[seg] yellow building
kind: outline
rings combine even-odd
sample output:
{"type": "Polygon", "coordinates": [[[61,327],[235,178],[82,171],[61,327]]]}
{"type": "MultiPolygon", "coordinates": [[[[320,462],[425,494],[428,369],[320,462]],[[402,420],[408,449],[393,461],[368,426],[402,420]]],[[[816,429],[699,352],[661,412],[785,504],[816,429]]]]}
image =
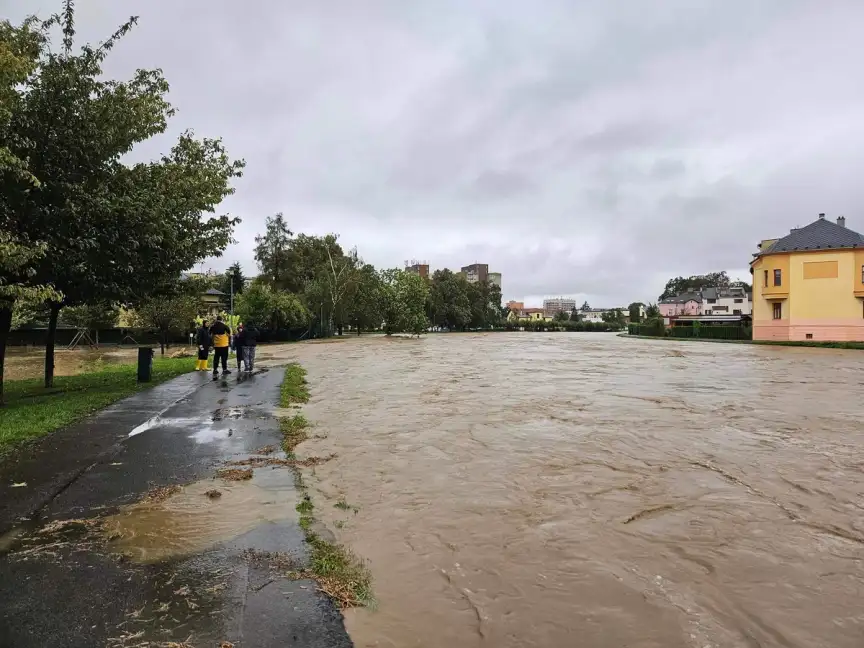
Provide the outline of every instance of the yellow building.
{"type": "Polygon", "coordinates": [[[845,227],[845,217],[838,218],[836,223],[825,219],[825,214],[820,214],[818,220],[804,227],[791,230],[790,234],[782,238],[762,241],[751,265],[753,277],[753,340],[864,341],[864,237],[845,227]]]}

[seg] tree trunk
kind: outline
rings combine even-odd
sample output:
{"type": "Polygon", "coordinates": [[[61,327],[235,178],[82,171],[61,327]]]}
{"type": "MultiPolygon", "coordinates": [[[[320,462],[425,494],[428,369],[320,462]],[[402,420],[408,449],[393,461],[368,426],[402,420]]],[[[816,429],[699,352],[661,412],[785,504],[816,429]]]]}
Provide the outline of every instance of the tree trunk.
{"type": "Polygon", "coordinates": [[[57,324],[60,310],[62,306],[55,302],[50,302],[50,312],[49,323],[46,342],[46,349],[44,373],[44,384],[45,388],[49,388],[53,387],[54,373],[55,366],[54,362],[57,324]]]}
{"type": "Polygon", "coordinates": [[[161,332],[160,333],[160,347],[161,355],[164,356],[165,354],[165,349],[167,337],[167,333],[163,331],[161,332]]]}
{"type": "Polygon", "coordinates": [[[10,305],[0,308],[0,406],[4,404],[3,395],[3,380],[4,372],[5,352],[9,333],[11,328],[12,314],[12,305],[10,305]]]}

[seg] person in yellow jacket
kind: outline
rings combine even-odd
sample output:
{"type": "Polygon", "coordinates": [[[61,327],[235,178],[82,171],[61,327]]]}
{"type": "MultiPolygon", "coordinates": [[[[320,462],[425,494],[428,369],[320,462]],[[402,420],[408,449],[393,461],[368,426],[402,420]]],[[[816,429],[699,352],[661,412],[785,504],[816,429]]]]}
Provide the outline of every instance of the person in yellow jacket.
{"type": "Polygon", "coordinates": [[[207,325],[207,321],[203,319],[201,326],[197,332],[196,341],[199,347],[198,354],[198,360],[196,366],[196,371],[201,370],[206,371],[208,367],[208,361],[209,351],[211,344],[210,334],[207,325]]]}
{"type": "Polygon", "coordinates": [[[216,378],[218,374],[218,365],[221,359],[223,376],[232,373],[227,366],[230,342],[232,333],[230,328],[223,322],[222,316],[218,316],[216,322],[210,327],[209,331],[214,351],[214,358],[213,377],[216,378]]]}

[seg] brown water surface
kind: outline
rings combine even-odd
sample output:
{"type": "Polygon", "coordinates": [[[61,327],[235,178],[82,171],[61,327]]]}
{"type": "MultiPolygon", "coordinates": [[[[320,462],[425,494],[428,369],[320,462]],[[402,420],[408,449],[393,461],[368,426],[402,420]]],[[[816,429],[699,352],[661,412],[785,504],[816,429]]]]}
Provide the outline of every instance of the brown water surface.
{"type": "Polygon", "coordinates": [[[112,540],[112,548],[128,554],[132,559],[141,562],[157,562],[171,557],[191,555],[208,549],[219,542],[237,537],[267,522],[278,522],[295,518],[294,508],[297,502],[290,470],[261,469],[256,471],[252,481],[227,481],[217,478],[192,483],[182,487],[179,491],[160,501],[143,501],[124,507],[116,514],[105,518],[103,528],[107,537],[112,540]],[[219,490],[219,497],[209,498],[208,491],[219,490]]]}
{"type": "Polygon", "coordinates": [[[864,461],[862,429],[864,361],[862,352],[624,339],[608,334],[525,334],[431,335],[418,340],[371,338],[335,345],[291,345],[276,355],[299,360],[308,369],[313,399],[303,410],[319,435],[300,447],[301,454],[339,454],[308,477],[317,509],[341,540],[370,561],[379,609],[350,612],[347,624],[358,647],[706,647],[860,648],[864,643],[864,461]],[[332,507],[342,497],[349,510],[332,507]]]}

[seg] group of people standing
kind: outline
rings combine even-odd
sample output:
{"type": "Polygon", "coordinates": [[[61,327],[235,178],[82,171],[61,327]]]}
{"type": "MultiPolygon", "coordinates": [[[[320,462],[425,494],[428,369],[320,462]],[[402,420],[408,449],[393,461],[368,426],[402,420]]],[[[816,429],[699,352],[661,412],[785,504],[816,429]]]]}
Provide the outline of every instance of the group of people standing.
{"type": "Polygon", "coordinates": [[[197,369],[207,371],[209,352],[212,345],[214,353],[213,378],[218,377],[218,367],[221,361],[223,376],[232,373],[228,368],[228,356],[232,343],[236,353],[238,371],[242,371],[244,365],[247,372],[253,372],[258,336],[258,330],[253,326],[245,327],[240,323],[232,339],[232,329],[224,323],[222,316],[218,316],[213,324],[208,329],[207,320],[203,321],[197,332],[196,340],[199,347],[197,369]]]}

